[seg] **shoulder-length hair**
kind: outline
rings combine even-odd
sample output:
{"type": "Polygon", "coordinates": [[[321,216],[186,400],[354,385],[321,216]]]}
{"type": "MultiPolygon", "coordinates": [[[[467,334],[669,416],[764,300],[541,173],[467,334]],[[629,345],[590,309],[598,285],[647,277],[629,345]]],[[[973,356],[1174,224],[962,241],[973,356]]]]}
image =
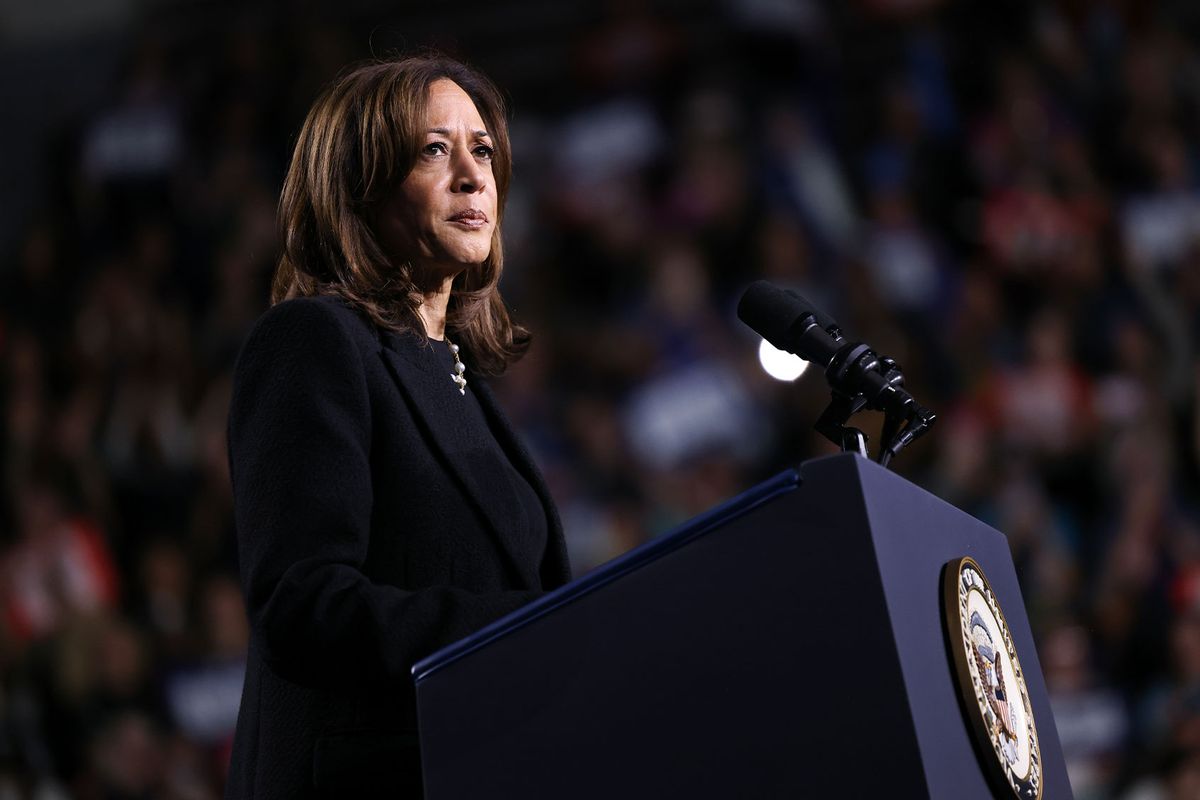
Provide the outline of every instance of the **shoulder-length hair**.
{"type": "Polygon", "coordinates": [[[299,296],[336,295],[346,300],[382,329],[426,333],[419,311],[422,293],[411,264],[389,259],[378,240],[373,220],[382,202],[389,198],[415,165],[425,135],[424,126],[430,85],[441,78],[452,80],[472,99],[490,134],[494,148],[492,167],[497,193],[497,218],[488,259],[455,277],[447,311],[447,326],[470,354],[474,366],[485,373],[498,374],[527,351],[530,332],[511,321],[498,290],[503,261],[500,224],[512,170],[506,108],[500,92],[488,78],[458,61],[437,55],[363,63],[335,81],[317,98],[300,130],[278,206],[284,248],[273,278],[271,303],[299,296]]]}

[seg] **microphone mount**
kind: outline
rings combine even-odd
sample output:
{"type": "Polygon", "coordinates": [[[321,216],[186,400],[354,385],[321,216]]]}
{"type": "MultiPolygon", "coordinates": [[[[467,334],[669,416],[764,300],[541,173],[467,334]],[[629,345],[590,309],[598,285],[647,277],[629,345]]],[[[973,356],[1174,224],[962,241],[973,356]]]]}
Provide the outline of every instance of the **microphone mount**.
{"type": "Polygon", "coordinates": [[[831,401],[814,426],[817,431],[844,450],[869,457],[866,433],[847,424],[853,415],[864,409],[883,412],[885,416],[877,461],[885,467],[906,446],[929,430],[936,421],[936,414],[918,404],[904,388],[904,375],[895,360],[877,354],[865,343],[848,341],[836,323],[791,290],[782,290],[764,282],[758,282],[748,289],[739,306],[739,316],[778,347],[798,354],[812,362],[825,365],[825,375],[831,390],[831,401]]]}
{"type": "MultiPolygon", "coordinates": [[[[856,452],[869,459],[866,434],[860,429],[847,424],[852,416],[862,410],[882,411],[885,415],[877,461],[885,467],[905,447],[928,430],[936,420],[936,415],[918,404],[908,393],[902,391],[904,377],[898,364],[892,358],[879,356],[864,343],[845,343],[824,371],[831,390],[831,401],[814,425],[814,429],[847,452],[856,452]],[[861,390],[864,385],[872,387],[866,391],[861,390]]],[[[839,331],[833,330],[827,332],[836,339],[843,341],[839,331]]]]}

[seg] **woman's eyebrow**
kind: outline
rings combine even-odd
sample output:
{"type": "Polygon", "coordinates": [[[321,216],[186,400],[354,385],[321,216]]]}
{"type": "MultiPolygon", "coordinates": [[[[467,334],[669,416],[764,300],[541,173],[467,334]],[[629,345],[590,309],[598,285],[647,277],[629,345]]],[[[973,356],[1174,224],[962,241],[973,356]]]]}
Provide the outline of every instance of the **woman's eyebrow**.
{"type": "MultiPolygon", "coordinates": [[[[448,136],[452,133],[450,129],[438,127],[440,128],[432,128],[427,132],[448,136]]],[[[490,136],[486,130],[479,129],[471,132],[478,138],[487,138],[490,136]]]]}

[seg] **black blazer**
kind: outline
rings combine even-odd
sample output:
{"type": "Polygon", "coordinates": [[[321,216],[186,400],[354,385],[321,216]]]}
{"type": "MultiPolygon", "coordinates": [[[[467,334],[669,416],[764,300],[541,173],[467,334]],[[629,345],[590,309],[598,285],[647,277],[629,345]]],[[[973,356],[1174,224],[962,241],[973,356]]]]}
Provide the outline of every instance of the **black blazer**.
{"type": "Polygon", "coordinates": [[[521,518],[508,472],[493,453],[466,436],[459,425],[455,403],[462,398],[424,339],[380,331],[340,301],[330,297],[287,300],[266,312],[249,335],[236,365],[229,423],[229,447],[241,576],[251,625],[248,664],[226,792],[226,798],[420,797],[414,692],[409,670],[415,661],[569,580],[562,528],[543,479],[478,375],[467,375],[498,442],[543,502],[549,534],[544,554],[522,553],[512,526],[521,518]]]}

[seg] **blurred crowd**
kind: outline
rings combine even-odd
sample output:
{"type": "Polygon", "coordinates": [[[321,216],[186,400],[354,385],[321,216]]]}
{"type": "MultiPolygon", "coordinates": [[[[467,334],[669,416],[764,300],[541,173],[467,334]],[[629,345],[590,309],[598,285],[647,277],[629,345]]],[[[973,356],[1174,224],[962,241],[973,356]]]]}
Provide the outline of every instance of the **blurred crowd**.
{"type": "Polygon", "coordinates": [[[356,2],[291,10],[217,3],[156,3],[122,37],[122,62],[106,98],[47,137],[43,197],[0,269],[0,798],[214,798],[221,795],[248,634],[238,583],[224,438],[231,372],[242,337],[263,309],[277,249],[275,202],[299,122],[321,86],[354,60],[430,43],[489,72],[511,96],[516,175],[506,215],[506,300],[536,335],[532,353],[493,385],[551,481],[578,575],[799,461],[836,450],[810,429],[829,397],[819,374],[779,383],[760,370],[756,339],[732,313],[742,288],[756,278],[797,289],[902,366],[913,394],[941,415],[937,428],[894,461],[897,471],[1009,535],[1076,798],[1200,798],[1200,221],[1200,14],[1186,3],[729,0],[546,5],[524,0],[505,8],[429,18],[412,34],[405,13],[356,2]]]}

